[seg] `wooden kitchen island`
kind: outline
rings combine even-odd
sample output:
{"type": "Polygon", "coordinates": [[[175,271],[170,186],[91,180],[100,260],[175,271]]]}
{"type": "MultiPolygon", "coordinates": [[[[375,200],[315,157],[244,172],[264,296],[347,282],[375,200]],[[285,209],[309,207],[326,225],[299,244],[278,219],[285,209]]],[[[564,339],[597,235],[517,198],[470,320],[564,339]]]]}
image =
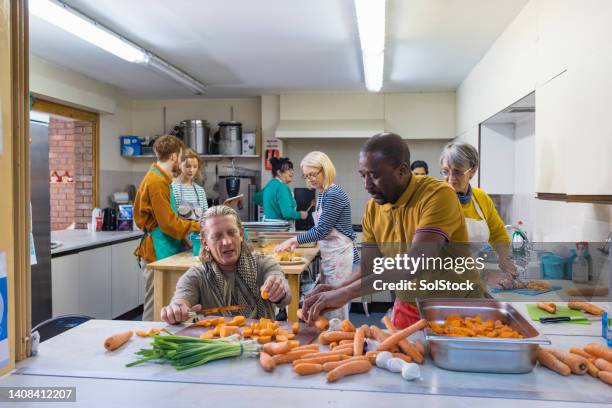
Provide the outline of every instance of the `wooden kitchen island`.
{"type": "MultiPolygon", "coordinates": [[[[187,251],[147,265],[154,271],[154,316],[157,321],[161,320],[160,317],[161,308],[169,303],[174,293],[178,279],[185,272],[191,267],[196,265],[200,262],[198,258],[194,256],[191,251],[187,251]]],[[[300,288],[300,278],[301,274],[315,259],[319,253],[318,246],[314,248],[298,248],[306,262],[301,264],[293,265],[281,265],[282,270],[287,278],[291,292],[292,298],[291,302],[288,307],[288,320],[292,322],[298,321],[297,316],[297,310],[299,306],[300,288]]]]}

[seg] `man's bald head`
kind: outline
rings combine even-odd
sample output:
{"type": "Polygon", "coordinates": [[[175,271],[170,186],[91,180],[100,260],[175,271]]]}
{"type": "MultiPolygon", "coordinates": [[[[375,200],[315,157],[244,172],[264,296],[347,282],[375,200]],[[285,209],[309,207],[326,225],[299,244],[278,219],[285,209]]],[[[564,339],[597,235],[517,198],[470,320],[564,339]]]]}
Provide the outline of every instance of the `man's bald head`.
{"type": "Polygon", "coordinates": [[[370,138],[361,148],[359,162],[359,172],[364,181],[364,188],[378,204],[395,203],[407,187],[411,179],[410,160],[410,153],[408,147],[398,135],[391,133],[380,133],[370,138]]]}
{"type": "Polygon", "coordinates": [[[399,135],[392,133],[380,133],[373,136],[364,143],[361,148],[361,154],[372,153],[372,156],[390,162],[392,165],[397,166],[403,163],[410,165],[410,152],[408,147],[399,135]]]}

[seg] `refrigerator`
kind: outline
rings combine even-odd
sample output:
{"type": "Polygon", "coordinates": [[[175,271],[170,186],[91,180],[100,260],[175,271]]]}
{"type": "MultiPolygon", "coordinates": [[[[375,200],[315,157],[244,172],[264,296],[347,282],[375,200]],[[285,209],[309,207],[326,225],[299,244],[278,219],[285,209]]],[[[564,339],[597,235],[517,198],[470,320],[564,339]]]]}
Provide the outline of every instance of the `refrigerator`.
{"type": "Polygon", "coordinates": [[[32,323],[33,327],[39,323],[52,317],[51,257],[50,250],[50,218],[49,155],[48,126],[49,120],[48,115],[31,112],[30,129],[30,174],[32,234],[35,252],[35,263],[31,267],[31,297],[32,323]]]}

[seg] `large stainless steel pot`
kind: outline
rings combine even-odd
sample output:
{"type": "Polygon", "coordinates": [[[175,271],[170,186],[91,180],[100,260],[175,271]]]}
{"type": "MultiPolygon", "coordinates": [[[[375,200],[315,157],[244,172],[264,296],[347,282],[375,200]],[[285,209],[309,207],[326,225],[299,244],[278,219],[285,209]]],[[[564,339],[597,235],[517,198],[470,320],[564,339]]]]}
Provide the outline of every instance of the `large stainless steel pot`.
{"type": "Polygon", "coordinates": [[[185,120],[180,123],[180,126],[183,132],[184,141],[186,145],[194,150],[199,154],[209,154],[210,124],[205,120],[193,119],[191,120],[185,120]]]}
{"type": "Polygon", "coordinates": [[[218,144],[219,151],[218,153],[222,155],[242,155],[242,123],[234,121],[230,121],[228,122],[222,122],[218,123],[219,129],[215,135],[215,140],[218,144]]]}

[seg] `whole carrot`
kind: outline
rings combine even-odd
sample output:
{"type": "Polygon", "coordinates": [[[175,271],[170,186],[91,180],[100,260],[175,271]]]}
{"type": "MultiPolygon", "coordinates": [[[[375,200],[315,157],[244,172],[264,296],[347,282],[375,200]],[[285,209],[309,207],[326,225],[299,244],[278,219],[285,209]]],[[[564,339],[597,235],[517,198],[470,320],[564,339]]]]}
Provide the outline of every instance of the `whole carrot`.
{"type": "Polygon", "coordinates": [[[372,338],[378,342],[382,342],[387,339],[390,335],[377,326],[373,325],[372,324],[369,328],[370,333],[372,338]]]}
{"type": "Polygon", "coordinates": [[[114,335],[107,338],[104,342],[104,346],[106,350],[111,351],[115,350],[120,347],[128,341],[133,335],[133,331],[130,330],[125,332],[114,335]]]}
{"type": "Polygon", "coordinates": [[[401,353],[393,353],[393,357],[402,359],[404,361],[409,363],[413,362],[413,360],[409,355],[401,353]]]}
{"type": "Polygon", "coordinates": [[[352,361],[361,360],[366,360],[368,359],[364,356],[356,356],[348,359],[334,362],[327,362],[323,364],[323,371],[328,372],[332,371],[334,369],[339,366],[347,363],[352,361]]]}
{"type": "Polygon", "coordinates": [[[267,343],[263,345],[263,351],[271,356],[279,354],[283,354],[289,352],[291,349],[291,347],[287,340],[286,342],[277,343],[279,342],[273,342],[267,343]]]}
{"type": "Polygon", "coordinates": [[[564,350],[552,348],[547,348],[546,350],[555,356],[559,360],[571,368],[572,373],[580,375],[584,374],[587,370],[587,365],[588,361],[583,357],[568,352],[564,350]]]}
{"type": "Polygon", "coordinates": [[[571,373],[571,369],[567,365],[563,363],[559,360],[552,354],[544,349],[540,348],[537,353],[537,358],[540,363],[551,370],[556,372],[561,375],[565,376],[569,376],[571,373]]]}
{"type": "Polygon", "coordinates": [[[574,347],[572,348],[570,348],[569,352],[580,356],[588,360],[594,360],[594,356],[591,355],[582,349],[574,347]]]}
{"type": "Polygon", "coordinates": [[[612,348],[607,347],[603,345],[595,343],[591,343],[584,347],[584,349],[586,352],[596,357],[604,359],[612,363],[612,348]]]}
{"type": "Polygon", "coordinates": [[[347,332],[354,332],[356,329],[352,322],[349,320],[343,320],[342,323],[342,331],[347,332]]]}
{"type": "MultiPolygon", "coordinates": [[[[416,347],[405,338],[399,340],[397,344],[401,351],[405,354],[409,355],[411,359],[415,362],[419,364],[423,363],[424,359],[420,352],[416,348],[416,347]]],[[[389,318],[386,315],[383,319],[383,322],[388,330],[392,333],[397,332],[393,324],[389,318]]]]}
{"type": "Polygon", "coordinates": [[[265,352],[261,351],[263,352],[260,352],[260,364],[265,371],[269,372],[273,371],[276,366],[276,363],[272,356],[271,356],[265,352]]]}
{"type": "Polygon", "coordinates": [[[319,373],[323,371],[323,367],[321,364],[307,363],[304,363],[297,365],[293,368],[296,373],[303,376],[304,375],[310,375],[319,373]]]}
{"type": "Polygon", "coordinates": [[[304,345],[298,346],[292,349],[292,351],[297,351],[308,350],[311,352],[315,352],[311,350],[319,351],[320,348],[319,345],[315,344],[306,344],[308,345],[304,345]]]}
{"type": "Polygon", "coordinates": [[[311,353],[311,350],[293,350],[289,352],[284,354],[279,354],[272,357],[277,365],[283,364],[287,364],[299,359],[306,354],[311,353]]]}
{"type": "Polygon", "coordinates": [[[427,320],[421,319],[412,325],[404,329],[400,330],[396,332],[390,336],[379,345],[378,350],[381,351],[387,351],[397,344],[401,340],[422,329],[427,326],[427,320]]]}
{"type": "Polygon", "coordinates": [[[418,340],[415,340],[414,344],[416,348],[422,355],[425,354],[425,348],[421,341],[417,339],[418,340]]]}
{"type": "Polygon", "coordinates": [[[609,362],[601,358],[597,358],[594,362],[594,364],[599,370],[608,372],[612,372],[612,363],[609,362]]]}
{"type": "Polygon", "coordinates": [[[355,356],[359,356],[363,355],[363,351],[365,338],[365,331],[363,327],[359,327],[354,334],[353,355],[355,356]]]}
{"type": "Polygon", "coordinates": [[[344,355],[336,354],[335,355],[319,356],[317,357],[303,358],[293,361],[293,365],[295,366],[299,364],[307,363],[322,364],[326,362],[344,360],[350,358],[350,357],[344,355]]]}
{"type": "Polygon", "coordinates": [[[328,382],[334,382],[347,376],[352,375],[364,373],[368,372],[372,366],[369,361],[363,360],[355,360],[339,366],[329,372],[326,377],[328,382]]]}
{"type": "Polygon", "coordinates": [[[599,378],[604,382],[610,385],[612,385],[612,373],[610,372],[604,371],[600,371],[599,374],[599,378]]]}
{"type": "Polygon", "coordinates": [[[354,338],[355,336],[355,332],[332,331],[327,331],[329,332],[322,333],[321,338],[322,338],[324,342],[328,344],[333,342],[337,342],[341,340],[349,340],[354,338]]]}
{"type": "Polygon", "coordinates": [[[595,364],[590,361],[587,361],[587,370],[588,374],[595,378],[598,378],[599,376],[600,371],[595,364]]]}
{"type": "Polygon", "coordinates": [[[304,355],[302,358],[310,358],[326,356],[333,355],[346,355],[348,356],[353,354],[351,349],[350,353],[347,351],[343,349],[344,350],[336,350],[321,352],[315,352],[304,355]]]}

